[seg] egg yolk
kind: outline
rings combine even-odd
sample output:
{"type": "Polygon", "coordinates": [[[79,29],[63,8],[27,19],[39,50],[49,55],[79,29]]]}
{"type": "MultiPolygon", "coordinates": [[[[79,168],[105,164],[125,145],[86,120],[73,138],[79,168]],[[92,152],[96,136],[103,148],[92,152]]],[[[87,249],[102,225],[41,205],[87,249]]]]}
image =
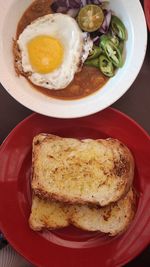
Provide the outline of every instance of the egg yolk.
{"type": "Polygon", "coordinates": [[[29,41],[27,45],[27,46],[29,58],[31,64],[34,70],[35,71],[42,74],[46,74],[51,72],[58,68],[61,64],[63,60],[64,50],[62,45],[59,40],[49,36],[38,36],[29,41]]]}

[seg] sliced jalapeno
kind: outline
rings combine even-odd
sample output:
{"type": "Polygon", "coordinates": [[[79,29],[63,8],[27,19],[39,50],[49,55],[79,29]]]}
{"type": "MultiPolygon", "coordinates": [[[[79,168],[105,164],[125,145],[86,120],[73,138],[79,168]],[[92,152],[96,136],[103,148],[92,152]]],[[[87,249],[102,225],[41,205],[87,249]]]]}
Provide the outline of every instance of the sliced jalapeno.
{"type": "Polygon", "coordinates": [[[108,41],[110,41],[109,37],[107,36],[109,35],[103,35],[100,37],[100,41],[99,46],[103,49],[104,49],[105,43],[108,41]]]}
{"type": "Polygon", "coordinates": [[[100,45],[98,45],[102,48],[104,48],[104,45],[106,41],[111,41],[117,48],[119,45],[119,40],[115,35],[113,36],[109,34],[110,35],[102,35],[100,38],[100,45]]]}
{"type": "Polygon", "coordinates": [[[124,47],[124,41],[122,41],[119,43],[119,47],[118,48],[121,54],[123,53],[124,47]]]}
{"type": "Polygon", "coordinates": [[[101,71],[105,76],[109,77],[113,77],[115,73],[115,70],[113,65],[111,61],[109,61],[109,60],[105,55],[101,55],[99,59],[99,67],[101,71]]]}
{"type": "Polygon", "coordinates": [[[86,60],[84,64],[84,65],[91,66],[98,68],[99,68],[99,58],[94,58],[96,59],[86,60]]]}
{"type": "Polygon", "coordinates": [[[115,36],[111,36],[110,34],[109,38],[111,42],[112,41],[113,44],[117,47],[119,47],[119,38],[118,40],[117,36],[113,35],[115,36]]]}
{"type": "Polygon", "coordinates": [[[112,42],[113,41],[110,41],[109,37],[105,35],[102,35],[100,39],[100,46],[104,51],[106,55],[113,64],[117,67],[122,67],[123,63],[122,56],[119,50],[112,42]]]}
{"type": "Polygon", "coordinates": [[[125,40],[126,38],[126,30],[125,26],[121,20],[116,16],[113,15],[111,21],[111,26],[112,30],[121,40],[125,40]]]}
{"type": "Polygon", "coordinates": [[[97,56],[98,58],[101,53],[102,52],[100,47],[94,45],[92,49],[89,54],[88,59],[88,60],[97,58],[97,56]]]}

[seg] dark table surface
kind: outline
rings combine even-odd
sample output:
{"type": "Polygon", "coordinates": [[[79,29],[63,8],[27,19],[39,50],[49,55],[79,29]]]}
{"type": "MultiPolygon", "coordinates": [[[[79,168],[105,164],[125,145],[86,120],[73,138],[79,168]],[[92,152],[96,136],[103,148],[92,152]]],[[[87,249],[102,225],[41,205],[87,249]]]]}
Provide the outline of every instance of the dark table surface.
{"type": "MultiPolygon", "coordinates": [[[[137,122],[150,134],[150,34],[149,32],[148,40],[148,44],[146,56],[142,67],[140,72],[138,76],[130,88],[124,96],[112,106],[127,114],[137,122]]],[[[14,100],[3,88],[0,83],[0,144],[14,127],[23,119],[33,112],[24,107],[14,100]]],[[[127,267],[146,267],[150,266],[150,246],[148,246],[139,256],[132,261],[125,266],[127,267]]],[[[142,39],[142,32],[141,37],[142,39]]]]}

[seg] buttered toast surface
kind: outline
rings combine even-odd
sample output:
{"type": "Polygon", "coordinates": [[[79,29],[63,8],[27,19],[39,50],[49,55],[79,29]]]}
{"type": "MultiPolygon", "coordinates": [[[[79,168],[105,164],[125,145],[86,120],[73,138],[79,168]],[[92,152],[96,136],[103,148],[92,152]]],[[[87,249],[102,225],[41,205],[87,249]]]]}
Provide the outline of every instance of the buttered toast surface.
{"type": "Polygon", "coordinates": [[[45,229],[49,229],[51,230],[65,227],[71,224],[75,226],[84,230],[91,231],[100,231],[109,235],[114,236],[121,233],[125,231],[131,222],[134,216],[135,212],[135,201],[136,203],[135,193],[131,188],[126,196],[120,200],[107,206],[103,207],[90,207],[87,205],[70,205],[58,202],[49,201],[41,199],[33,194],[31,214],[29,220],[30,227],[35,231],[39,231],[45,229]]]}
{"type": "Polygon", "coordinates": [[[119,141],[114,139],[108,139],[90,140],[92,139],[79,140],[71,138],[64,138],[48,134],[39,134],[33,139],[32,170],[32,187],[34,194],[41,198],[51,200],[61,201],[65,203],[80,204],[95,204],[100,206],[104,206],[116,201],[117,201],[127,194],[133,181],[134,171],[134,162],[132,154],[126,146],[119,141]]]}

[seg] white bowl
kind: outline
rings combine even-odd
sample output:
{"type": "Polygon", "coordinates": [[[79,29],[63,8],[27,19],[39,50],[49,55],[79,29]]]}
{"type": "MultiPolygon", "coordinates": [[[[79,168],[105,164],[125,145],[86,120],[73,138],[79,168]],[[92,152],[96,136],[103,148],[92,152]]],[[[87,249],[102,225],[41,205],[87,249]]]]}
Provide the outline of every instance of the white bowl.
{"type": "Polygon", "coordinates": [[[15,35],[18,21],[26,9],[32,2],[32,0],[8,0],[4,1],[1,1],[0,8],[0,81],[9,94],[22,104],[28,108],[41,114],[54,117],[63,118],[71,118],[80,117],[92,114],[104,109],[112,104],[122,96],[129,88],[134,81],[138,74],[142,65],[145,56],[147,41],[147,31],[145,17],[139,0],[110,0],[110,7],[122,20],[124,22],[128,32],[128,39],[126,43],[126,57],[124,66],[120,69],[114,77],[110,79],[102,89],[87,97],[77,100],[67,101],[54,99],[42,94],[31,87],[31,86],[24,77],[17,77],[13,65],[12,40],[15,35]]]}

